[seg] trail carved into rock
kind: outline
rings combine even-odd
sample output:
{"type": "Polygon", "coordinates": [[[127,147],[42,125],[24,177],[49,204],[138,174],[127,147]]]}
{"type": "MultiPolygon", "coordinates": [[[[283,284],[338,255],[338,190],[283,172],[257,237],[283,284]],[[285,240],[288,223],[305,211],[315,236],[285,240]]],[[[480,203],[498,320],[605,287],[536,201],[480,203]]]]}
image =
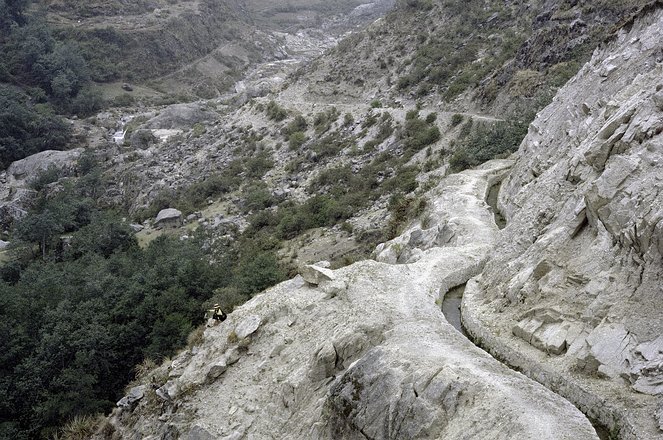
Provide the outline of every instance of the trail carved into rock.
{"type": "Polygon", "coordinates": [[[596,434],[586,417],[565,400],[535,382],[507,368],[462,336],[446,321],[436,301],[439,292],[463,283],[481,271],[498,231],[485,198],[489,188],[506,175],[512,162],[501,160],[488,163],[479,169],[449,176],[428,194],[430,201],[425,230],[418,222],[399,237],[377,248],[377,261],[364,261],[333,271],[333,276],[311,285],[299,277],[267,290],[233,312],[223,324],[207,329],[202,345],[177,357],[168,370],[170,380],[156,391],[166,410],[162,416],[139,410],[132,412],[134,427],[148,438],[173,429],[180,433],[205,432],[215,438],[286,438],[344,439],[367,438],[394,439],[431,438],[465,439],[476,438],[509,439],[597,439],[596,434]],[[248,321],[260,323],[254,333],[237,340],[238,331],[248,321]]]}

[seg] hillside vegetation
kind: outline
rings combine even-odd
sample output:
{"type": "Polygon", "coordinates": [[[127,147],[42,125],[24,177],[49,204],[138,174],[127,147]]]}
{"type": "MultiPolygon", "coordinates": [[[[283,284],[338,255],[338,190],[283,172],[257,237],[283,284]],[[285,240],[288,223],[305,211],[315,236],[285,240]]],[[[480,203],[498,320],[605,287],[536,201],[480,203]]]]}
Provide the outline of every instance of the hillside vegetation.
{"type": "Polygon", "coordinates": [[[0,105],[0,168],[6,168],[11,162],[46,149],[64,149],[69,143],[69,127],[57,114],[88,116],[102,107],[102,99],[90,87],[90,70],[75,41],[56,39],[51,30],[40,17],[26,15],[27,1],[10,3],[2,2],[0,10],[0,105]]]}

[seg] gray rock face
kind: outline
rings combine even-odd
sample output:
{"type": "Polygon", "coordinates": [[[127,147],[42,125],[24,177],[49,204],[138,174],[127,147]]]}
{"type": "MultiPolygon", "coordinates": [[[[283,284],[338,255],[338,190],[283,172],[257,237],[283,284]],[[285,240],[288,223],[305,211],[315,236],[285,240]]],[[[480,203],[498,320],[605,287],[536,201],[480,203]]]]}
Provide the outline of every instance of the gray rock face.
{"type": "Polygon", "coordinates": [[[213,440],[216,438],[211,434],[202,426],[196,425],[190,430],[186,437],[187,440],[213,440]]]}
{"type": "Polygon", "coordinates": [[[129,225],[133,232],[139,232],[143,230],[144,228],[144,226],[139,224],[131,224],[129,225]]]}
{"type": "Polygon", "coordinates": [[[10,244],[10,243],[6,241],[0,240],[0,250],[3,250],[7,248],[10,244]]]}
{"type": "Polygon", "coordinates": [[[233,311],[226,321],[206,329],[202,345],[190,358],[182,357],[181,374],[172,378],[156,392],[168,403],[177,403],[177,414],[164,414],[139,407],[132,415],[131,427],[118,417],[113,420],[119,435],[158,436],[164,425],[176,424],[181,433],[200,425],[215,438],[382,439],[440,438],[451,439],[485,438],[496,439],[598,439],[588,420],[571,404],[535,382],[507,368],[468,341],[445,320],[436,301],[440,286],[446,289],[462,283],[480,271],[498,230],[483,198],[496,178],[503,176],[511,162],[495,161],[478,170],[449,177],[430,193],[430,218],[458,217],[458,224],[474,225],[473,229],[461,227],[454,246],[429,246],[415,263],[397,265],[364,261],[333,271],[338,291],[334,296],[296,278],[267,290],[233,311]]]}
{"type": "Polygon", "coordinates": [[[331,281],[335,279],[333,271],[327,268],[320,267],[315,265],[306,265],[300,269],[300,274],[305,281],[309,283],[314,285],[318,285],[326,281],[331,281]]]}
{"type": "Polygon", "coordinates": [[[46,150],[27,157],[21,160],[12,163],[7,170],[7,174],[17,180],[29,181],[33,179],[40,173],[52,166],[59,168],[71,168],[75,166],[76,162],[84,150],[79,148],[71,150],[65,151],[46,150]]]}
{"type": "Polygon", "coordinates": [[[0,174],[0,226],[7,228],[15,221],[24,217],[34,201],[36,193],[28,186],[39,174],[51,167],[68,170],[75,167],[78,159],[83,151],[82,147],[74,150],[62,151],[46,150],[12,163],[6,171],[0,174]]]}
{"type": "Polygon", "coordinates": [[[595,52],[594,57],[558,94],[551,104],[537,116],[520,148],[515,166],[502,186],[498,204],[508,221],[480,278],[467,289],[463,309],[478,334],[496,336],[488,348],[503,350],[502,355],[550,383],[577,385],[567,396],[580,404],[595,405],[597,413],[607,406],[599,402],[615,402],[612,415],[605,413],[604,422],[610,426],[617,417],[623,438],[654,438],[652,414],[656,399],[650,395],[663,393],[659,335],[663,334],[663,297],[660,286],[663,275],[663,120],[660,106],[663,66],[655,61],[663,48],[663,12],[658,10],[636,21],[631,29],[619,31],[613,41],[595,52]],[[603,379],[602,385],[585,394],[578,391],[591,385],[597,376],[603,379]]]}

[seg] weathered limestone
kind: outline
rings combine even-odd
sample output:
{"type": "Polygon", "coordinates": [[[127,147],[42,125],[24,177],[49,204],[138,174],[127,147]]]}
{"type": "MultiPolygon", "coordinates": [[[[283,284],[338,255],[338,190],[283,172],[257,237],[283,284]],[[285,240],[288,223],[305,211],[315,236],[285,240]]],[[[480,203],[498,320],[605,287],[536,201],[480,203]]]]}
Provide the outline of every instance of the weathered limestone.
{"type": "Polygon", "coordinates": [[[121,400],[117,402],[117,406],[124,409],[129,409],[135,405],[144,397],[147,386],[141,385],[142,386],[133,387],[126,396],[124,396],[121,400]]]}
{"type": "Polygon", "coordinates": [[[252,315],[247,317],[236,326],[235,332],[238,339],[244,339],[257,331],[257,330],[261,324],[261,317],[256,315],[252,315]]]}
{"type": "Polygon", "coordinates": [[[496,355],[565,396],[612,429],[619,429],[621,438],[663,438],[653,416],[663,386],[659,336],[663,333],[663,306],[661,286],[663,275],[663,146],[660,95],[663,66],[656,60],[663,47],[663,12],[654,10],[618,33],[612,41],[596,51],[591,61],[561,90],[551,104],[538,115],[520,148],[519,156],[509,177],[503,182],[498,204],[509,224],[502,232],[482,275],[468,285],[463,303],[463,321],[469,333],[496,355]]]}

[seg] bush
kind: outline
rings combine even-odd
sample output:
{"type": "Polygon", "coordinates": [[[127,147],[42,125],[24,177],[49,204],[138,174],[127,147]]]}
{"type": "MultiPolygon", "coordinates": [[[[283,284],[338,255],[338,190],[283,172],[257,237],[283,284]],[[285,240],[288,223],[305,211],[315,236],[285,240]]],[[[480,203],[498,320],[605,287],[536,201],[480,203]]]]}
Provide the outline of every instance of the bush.
{"type": "Polygon", "coordinates": [[[200,123],[197,123],[193,125],[192,130],[192,136],[197,138],[201,136],[206,133],[207,130],[204,124],[200,123]]]}
{"type": "Polygon", "coordinates": [[[345,140],[337,133],[333,133],[328,135],[327,135],[320,139],[311,146],[311,149],[317,153],[319,159],[330,157],[335,155],[350,145],[349,141],[345,140]]]}
{"type": "Polygon", "coordinates": [[[314,121],[314,125],[315,133],[319,135],[325,133],[331,128],[331,124],[335,122],[339,118],[339,113],[336,107],[332,107],[328,110],[317,114],[314,121]]]}
{"type": "Polygon", "coordinates": [[[404,131],[402,135],[405,147],[409,154],[413,154],[418,151],[440,140],[441,134],[438,128],[433,121],[429,122],[425,120],[419,119],[417,110],[414,110],[407,113],[406,118],[406,122],[404,131]]]}
{"type": "Polygon", "coordinates": [[[266,184],[260,181],[257,181],[245,187],[242,192],[242,206],[244,213],[248,213],[250,211],[260,211],[272,205],[275,201],[266,184]]]}
{"type": "Polygon", "coordinates": [[[49,106],[33,106],[26,94],[12,87],[0,84],[0,168],[4,169],[13,162],[28,156],[48,149],[61,150],[66,146],[71,134],[69,126],[59,117],[52,114],[49,106]]]}
{"type": "Polygon", "coordinates": [[[29,186],[33,189],[37,191],[41,191],[45,187],[50,184],[58,181],[62,177],[67,174],[61,169],[51,164],[47,169],[37,174],[34,179],[29,182],[29,186]]]}
{"type": "Polygon", "coordinates": [[[260,178],[264,176],[267,172],[273,168],[274,163],[268,152],[262,152],[255,156],[246,159],[244,165],[248,177],[253,178],[260,178]]]}
{"type": "Polygon", "coordinates": [[[287,118],[287,111],[283,108],[279,106],[276,102],[272,100],[267,105],[266,109],[266,113],[268,118],[277,122],[281,122],[287,118]]]}
{"type": "Polygon", "coordinates": [[[499,122],[494,124],[480,126],[463,141],[453,154],[450,160],[451,169],[456,172],[479,165],[491,159],[510,154],[512,152],[516,151],[527,132],[527,124],[518,122],[499,122]]]}
{"type": "Polygon", "coordinates": [[[297,131],[290,134],[288,140],[289,148],[294,151],[300,148],[308,139],[304,132],[297,131]]]}
{"type": "Polygon", "coordinates": [[[451,127],[455,127],[459,125],[463,120],[464,118],[462,114],[459,114],[457,113],[453,115],[451,119],[451,127]]]}
{"type": "Polygon", "coordinates": [[[115,107],[127,107],[133,105],[135,102],[135,97],[127,93],[124,93],[117,96],[112,100],[111,105],[115,107]]]}
{"type": "Polygon", "coordinates": [[[282,132],[286,139],[289,139],[290,135],[297,132],[304,132],[308,129],[308,124],[305,118],[301,115],[297,115],[290,123],[283,128],[282,132]]]}
{"type": "Polygon", "coordinates": [[[154,135],[151,130],[145,129],[139,129],[134,132],[131,136],[130,141],[132,148],[137,149],[147,149],[153,144],[157,142],[157,139],[154,135]]]}
{"type": "Polygon", "coordinates": [[[354,118],[352,114],[350,113],[346,113],[344,116],[344,118],[343,125],[347,127],[348,126],[352,125],[354,122],[354,118]]]}

